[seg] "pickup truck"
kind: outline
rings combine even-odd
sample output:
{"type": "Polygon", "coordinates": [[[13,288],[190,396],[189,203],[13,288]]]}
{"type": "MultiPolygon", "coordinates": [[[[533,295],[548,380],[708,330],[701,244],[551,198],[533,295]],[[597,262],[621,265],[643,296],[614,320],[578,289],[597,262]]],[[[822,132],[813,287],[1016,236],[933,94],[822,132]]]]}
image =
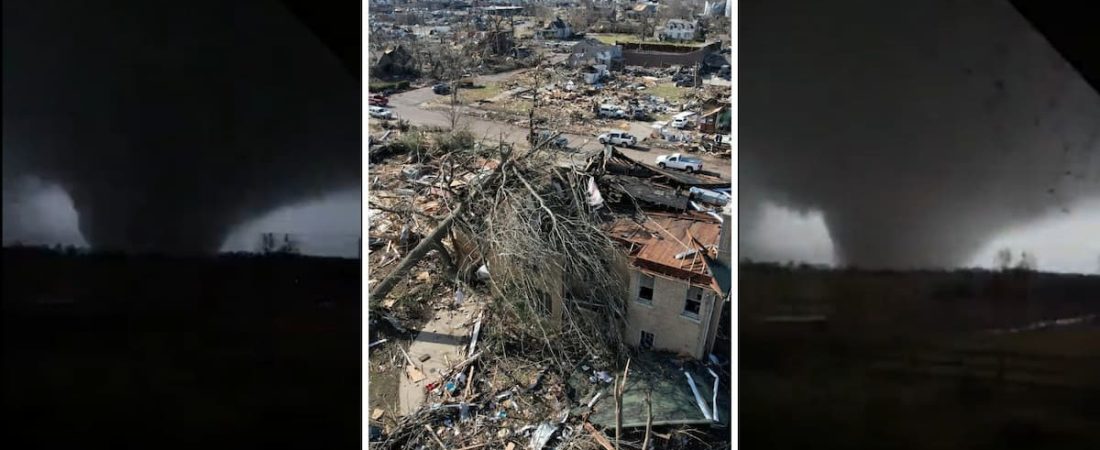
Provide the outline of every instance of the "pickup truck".
{"type": "Polygon", "coordinates": [[[702,161],[696,158],[686,157],[679,153],[668,155],[661,155],[656,158],[656,163],[661,169],[670,168],[685,170],[690,173],[701,171],[703,166],[702,161]]]}
{"type": "Polygon", "coordinates": [[[374,106],[379,106],[383,107],[388,105],[388,99],[385,95],[379,94],[372,94],[369,99],[369,105],[374,106]]]}
{"type": "Polygon", "coordinates": [[[598,136],[598,140],[601,144],[622,145],[629,147],[631,147],[637,144],[637,139],[631,134],[623,132],[608,132],[598,136]]]}
{"type": "Polygon", "coordinates": [[[368,110],[369,116],[372,117],[386,120],[393,119],[393,114],[389,109],[378,106],[370,106],[368,110]]]}

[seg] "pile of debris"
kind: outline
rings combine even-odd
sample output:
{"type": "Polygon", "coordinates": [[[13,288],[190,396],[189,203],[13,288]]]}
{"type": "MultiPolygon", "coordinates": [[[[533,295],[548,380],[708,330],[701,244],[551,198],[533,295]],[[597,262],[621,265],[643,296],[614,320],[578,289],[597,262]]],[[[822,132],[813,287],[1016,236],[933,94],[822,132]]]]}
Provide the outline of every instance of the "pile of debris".
{"type": "MultiPolygon", "coordinates": [[[[514,94],[508,98],[498,98],[489,104],[480,106],[485,110],[504,115],[503,120],[525,119],[531,105],[536,105],[555,112],[546,118],[548,127],[570,133],[586,135],[609,126],[616,120],[624,119],[646,121],[676,112],[696,110],[707,104],[727,100],[729,90],[707,85],[685,90],[680,99],[669,99],[648,93],[659,84],[665,83],[664,72],[675,73],[673,69],[665,71],[637,71],[608,74],[595,83],[586,83],[587,70],[554,66],[523,72],[502,83],[503,92],[514,94]],[[623,117],[601,117],[598,113],[599,105],[612,104],[624,112],[623,117]]],[[[679,134],[691,136],[692,141],[701,142],[704,138],[689,130],[679,134]]]]}
{"type": "MultiPolygon", "coordinates": [[[[403,134],[387,158],[372,159],[371,190],[367,213],[370,231],[371,314],[389,318],[402,304],[391,297],[440,305],[449,301],[441,292],[454,292],[454,301],[477,297],[479,310],[465,349],[437,372],[407,370],[405,376],[418,378],[426,385],[423,405],[377,429],[371,448],[613,449],[612,441],[663,448],[703,448],[683,424],[712,423],[718,417],[702,411],[683,422],[657,423],[661,430],[639,427],[636,411],[626,426],[609,424],[607,417],[622,418],[623,398],[640,395],[642,384],[627,385],[631,365],[622,332],[627,298],[626,261],[616,242],[603,229],[615,214],[606,205],[610,198],[630,194],[618,191],[604,161],[585,170],[556,167],[553,153],[540,147],[518,150],[504,144],[483,144],[462,133],[424,133],[415,131],[403,134]]],[[[704,389],[680,383],[676,395],[692,400],[708,396],[704,389]]],[[[415,359],[404,354],[405,367],[417,367],[415,359]]],[[[404,363],[394,356],[385,362],[392,368],[404,363]]]]}

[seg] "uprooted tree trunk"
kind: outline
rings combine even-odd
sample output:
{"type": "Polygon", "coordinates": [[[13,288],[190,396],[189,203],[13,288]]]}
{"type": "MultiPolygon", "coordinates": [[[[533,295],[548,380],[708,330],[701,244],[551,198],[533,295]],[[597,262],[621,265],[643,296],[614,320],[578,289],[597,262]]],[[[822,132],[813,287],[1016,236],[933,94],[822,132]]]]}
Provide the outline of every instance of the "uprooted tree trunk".
{"type": "MultiPolygon", "coordinates": [[[[442,243],[442,239],[449,234],[452,226],[457,218],[461,217],[467,210],[473,198],[483,186],[488,184],[511,164],[507,154],[502,154],[501,162],[482,183],[472,186],[467,199],[463,201],[412,250],[402,259],[396,268],[374,286],[370,292],[370,302],[381,302],[397,284],[401,280],[407,275],[409,271],[433,249],[437,249],[445,255],[446,251],[442,243]]],[[[444,260],[449,261],[449,255],[444,260]]]]}

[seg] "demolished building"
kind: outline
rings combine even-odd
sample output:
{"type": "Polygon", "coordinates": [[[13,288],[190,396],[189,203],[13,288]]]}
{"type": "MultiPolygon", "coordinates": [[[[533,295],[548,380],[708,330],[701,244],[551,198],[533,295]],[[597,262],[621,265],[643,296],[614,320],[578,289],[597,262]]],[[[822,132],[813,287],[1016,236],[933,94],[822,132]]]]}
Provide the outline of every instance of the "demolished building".
{"type": "Polygon", "coordinates": [[[539,30],[539,36],[544,39],[567,39],[573,36],[573,28],[559,16],[553,21],[552,21],[539,30]]]}

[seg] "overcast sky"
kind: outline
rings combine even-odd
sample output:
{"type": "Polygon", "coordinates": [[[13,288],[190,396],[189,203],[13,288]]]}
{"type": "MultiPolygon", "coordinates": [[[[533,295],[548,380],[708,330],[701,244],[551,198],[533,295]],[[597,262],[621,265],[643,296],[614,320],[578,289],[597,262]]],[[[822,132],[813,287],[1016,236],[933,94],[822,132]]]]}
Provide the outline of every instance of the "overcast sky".
{"type": "MultiPolygon", "coordinates": [[[[1022,251],[1036,256],[1040,271],[1069,273],[1100,274],[1100,200],[1081,202],[1069,215],[1059,211],[1029,223],[1001,232],[995,236],[963,266],[992,268],[995,254],[1000,249],[1008,248],[1018,257],[1022,251]]],[[[801,213],[768,203],[760,217],[760,225],[742,239],[741,257],[758,261],[781,262],[805,262],[816,264],[833,265],[836,261],[833,245],[820,212],[801,213]]]]}
{"type": "MultiPolygon", "coordinates": [[[[253,251],[257,249],[262,232],[289,233],[299,241],[302,254],[357,258],[360,229],[360,191],[346,190],[333,193],[315,200],[276,209],[234,228],[222,246],[221,251],[253,251]]],[[[87,248],[87,243],[78,228],[78,215],[68,194],[59,187],[32,179],[18,188],[5,190],[5,196],[19,197],[5,203],[3,237],[4,245],[18,242],[37,245],[70,245],[87,248]]]]}

